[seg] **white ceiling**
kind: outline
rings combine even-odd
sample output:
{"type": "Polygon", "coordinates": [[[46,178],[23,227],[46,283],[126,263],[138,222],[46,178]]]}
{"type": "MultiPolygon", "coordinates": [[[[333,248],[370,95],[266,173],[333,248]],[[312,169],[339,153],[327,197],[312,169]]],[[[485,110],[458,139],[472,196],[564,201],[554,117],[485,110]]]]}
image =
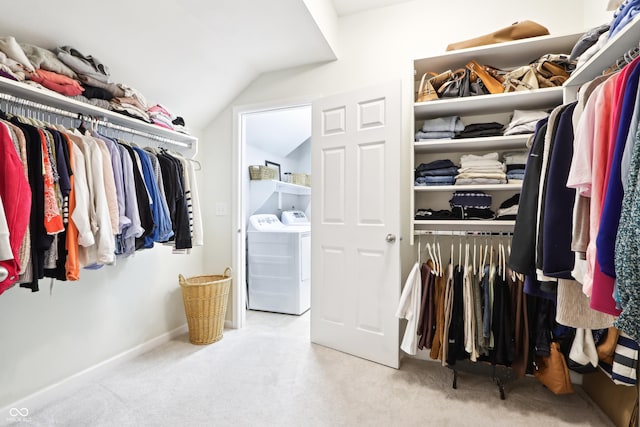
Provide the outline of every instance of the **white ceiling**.
{"type": "Polygon", "coordinates": [[[273,153],[281,157],[285,157],[294,150],[306,140],[311,137],[311,106],[302,106],[300,107],[284,108],[275,110],[253,113],[245,115],[245,132],[247,144],[268,152],[273,153]]]}
{"type": "Polygon", "coordinates": [[[332,0],[336,13],[341,16],[362,12],[367,10],[379,8],[413,0],[332,0]]]}
{"type": "MultiPolygon", "coordinates": [[[[70,44],[84,54],[96,56],[111,69],[112,82],[128,84],[143,93],[150,103],[161,103],[176,114],[184,117],[188,126],[201,129],[235,98],[249,83],[262,73],[307,64],[336,60],[335,54],[305,3],[310,0],[271,0],[267,1],[245,0],[112,0],[108,2],[93,0],[78,2],[74,0],[33,0],[26,2],[13,2],[0,17],[1,35],[11,35],[22,41],[49,48],[70,44]]],[[[399,0],[332,0],[338,14],[346,14],[395,3],[399,0]]]]}

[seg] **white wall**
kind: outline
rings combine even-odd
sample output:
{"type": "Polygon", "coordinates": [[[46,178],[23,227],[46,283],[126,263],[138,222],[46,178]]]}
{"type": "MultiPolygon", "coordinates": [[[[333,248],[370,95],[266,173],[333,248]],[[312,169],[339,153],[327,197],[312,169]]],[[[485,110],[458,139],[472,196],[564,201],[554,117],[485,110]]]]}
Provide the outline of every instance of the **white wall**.
{"type": "Polygon", "coordinates": [[[583,18],[585,29],[592,28],[606,23],[607,25],[612,19],[613,15],[613,11],[606,11],[608,0],[584,0],[584,11],[583,18]]]}
{"type": "MultiPolygon", "coordinates": [[[[492,0],[483,3],[482,7],[471,1],[449,1],[445,10],[456,10],[455,18],[442,18],[451,15],[443,12],[434,13],[434,3],[426,0],[418,0],[386,8],[343,17],[338,21],[339,59],[334,62],[266,74],[255,80],[233,103],[237,106],[273,102],[289,99],[310,99],[400,78],[403,82],[403,116],[402,159],[405,171],[402,199],[404,206],[408,206],[412,167],[409,163],[413,93],[413,59],[442,53],[448,43],[479,35],[510,24],[522,18],[523,8],[514,6],[514,1],[492,0]]],[[[232,148],[236,142],[232,140],[233,113],[230,105],[205,130],[206,139],[217,143],[203,147],[203,155],[211,172],[206,182],[210,184],[212,196],[210,202],[232,203],[232,196],[229,184],[232,172],[232,148]]],[[[526,17],[547,26],[552,34],[576,33],[585,30],[581,0],[561,1],[543,0],[526,9],[526,17]]],[[[232,257],[232,217],[227,216],[209,224],[206,231],[209,236],[219,237],[218,244],[206,257],[219,256],[230,264],[232,257]]],[[[406,220],[403,227],[404,261],[405,270],[413,258],[413,252],[406,247],[408,224],[411,213],[405,208],[402,213],[406,220]]]]}
{"type": "Polygon", "coordinates": [[[40,292],[32,293],[26,289],[15,287],[5,292],[0,298],[0,409],[17,400],[174,329],[186,323],[177,276],[181,274],[188,276],[203,274],[202,249],[196,249],[189,255],[172,255],[169,247],[157,246],[152,249],[136,253],[133,258],[118,260],[116,266],[94,271],[82,270],[80,282],[56,282],[51,295],[49,289],[49,279],[40,280],[40,292]]]}

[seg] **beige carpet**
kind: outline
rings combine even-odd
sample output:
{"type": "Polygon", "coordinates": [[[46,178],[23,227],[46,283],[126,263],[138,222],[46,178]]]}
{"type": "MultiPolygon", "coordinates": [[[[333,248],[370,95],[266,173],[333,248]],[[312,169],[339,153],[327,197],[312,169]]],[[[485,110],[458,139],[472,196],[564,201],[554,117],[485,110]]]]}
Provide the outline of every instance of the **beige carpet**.
{"type": "Polygon", "coordinates": [[[507,400],[500,400],[496,387],[488,378],[466,374],[460,374],[457,391],[451,388],[452,372],[433,362],[405,359],[400,370],[391,369],[320,346],[309,343],[309,313],[301,317],[255,312],[249,312],[246,329],[226,331],[222,341],[208,346],[189,345],[186,335],[120,366],[97,381],[30,412],[27,425],[38,426],[509,426],[611,426],[606,417],[580,389],[572,396],[555,396],[530,377],[506,385],[507,400]]]}

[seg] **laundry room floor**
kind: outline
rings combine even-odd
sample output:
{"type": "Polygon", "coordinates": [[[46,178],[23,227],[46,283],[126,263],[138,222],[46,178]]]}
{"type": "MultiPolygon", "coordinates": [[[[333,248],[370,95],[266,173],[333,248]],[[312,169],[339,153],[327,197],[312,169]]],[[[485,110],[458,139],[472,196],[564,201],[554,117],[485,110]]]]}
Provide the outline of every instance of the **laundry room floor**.
{"type": "Polygon", "coordinates": [[[221,342],[206,346],[191,345],[185,335],[121,365],[73,392],[30,412],[28,424],[40,426],[301,426],[536,426],[611,426],[609,420],[578,386],[574,395],[554,396],[532,377],[506,384],[506,400],[500,400],[496,386],[486,377],[460,374],[457,391],[451,388],[452,372],[437,363],[405,358],[399,371],[311,343],[309,339],[310,314],[295,316],[249,311],[245,329],[227,330],[221,342]]]}

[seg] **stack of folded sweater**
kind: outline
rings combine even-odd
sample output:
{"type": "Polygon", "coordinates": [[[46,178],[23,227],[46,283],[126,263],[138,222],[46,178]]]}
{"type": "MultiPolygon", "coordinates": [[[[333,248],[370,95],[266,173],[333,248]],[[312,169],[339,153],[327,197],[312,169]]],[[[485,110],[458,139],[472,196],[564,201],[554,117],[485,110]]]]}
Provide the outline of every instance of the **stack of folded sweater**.
{"type": "Polygon", "coordinates": [[[454,138],[456,134],[464,130],[464,126],[459,116],[449,116],[447,117],[443,117],[426,120],[425,121],[421,129],[416,132],[415,139],[417,141],[435,139],[449,139],[454,138]]]}
{"type": "Polygon", "coordinates": [[[178,116],[172,121],[173,129],[178,132],[186,134],[189,134],[190,132],[188,128],[185,123],[184,119],[180,116],[178,116]]]}
{"type": "Polygon", "coordinates": [[[519,193],[506,200],[500,205],[498,210],[496,219],[501,220],[515,220],[517,216],[520,195],[519,193]]]}
{"type": "Polygon", "coordinates": [[[114,97],[110,102],[110,109],[125,115],[136,118],[149,123],[152,122],[147,112],[148,108],[146,100],[142,94],[135,89],[120,83],[118,86],[123,90],[124,96],[120,97],[114,97]]]}
{"type": "Polygon", "coordinates": [[[486,123],[476,123],[467,125],[462,132],[456,134],[455,138],[471,138],[484,137],[499,136],[503,134],[503,130],[504,126],[502,124],[495,122],[490,122],[486,123]]]}
{"type": "Polygon", "coordinates": [[[459,171],[457,167],[449,158],[444,160],[436,160],[429,163],[422,163],[415,169],[415,185],[420,186],[447,185],[453,185],[455,182],[455,177],[459,171]]]}
{"type": "Polygon", "coordinates": [[[495,215],[491,208],[492,200],[492,196],[481,191],[466,191],[464,192],[454,192],[449,202],[451,207],[454,219],[493,219],[495,215]]]}
{"type": "Polygon", "coordinates": [[[513,183],[522,182],[524,178],[525,168],[528,157],[528,151],[517,151],[515,152],[508,152],[503,154],[504,162],[506,166],[507,172],[507,178],[509,182],[513,183]]]}
{"type": "Polygon", "coordinates": [[[415,220],[453,220],[459,218],[454,217],[452,211],[448,210],[418,209],[415,215],[415,220]]]}
{"type": "Polygon", "coordinates": [[[482,185],[491,184],[503,184],[507,182],[507,178],[505,172],[506,168],[504,164],[498,160],[498,153],[494,152],[481,156],[468,154],[461,157],[461,164],[455,183],[457,185],[482,184],[482,185]]]}
{"type": "Polygon", "coordinates": [[[174,129],[172,122],[175,118],[165,107],[159,104],[157,104],[149,108],[148,112],[152,123],[158,126],[172,130],[174,129]]]}
{"type": "Polygon", "coordinates": [[[511,120],[505,129],[504,134],[506,136],[510,135],[534,133],[536,124],[538,121],[548,117],[549,113],[542,110],[514,110],[514,112],[511,120]]]}

